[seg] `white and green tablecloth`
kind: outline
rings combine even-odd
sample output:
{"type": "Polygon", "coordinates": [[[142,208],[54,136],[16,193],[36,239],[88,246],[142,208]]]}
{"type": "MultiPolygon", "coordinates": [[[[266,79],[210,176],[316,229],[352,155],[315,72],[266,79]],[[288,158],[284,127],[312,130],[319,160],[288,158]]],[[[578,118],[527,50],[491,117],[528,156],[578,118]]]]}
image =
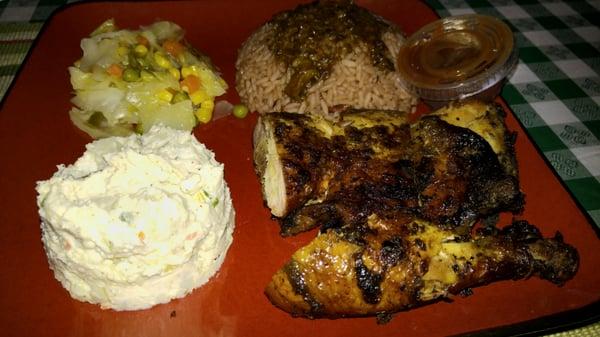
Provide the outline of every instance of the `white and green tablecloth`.
{"type": "MultiPolygon", "coordinates": [[[[596,226],[600,226],[600,1],[540,1],[530,0],[516,1],[504,0],[492,1],[426,0],[441,17],[471,13],[487,14],[500,18],[509,24],[515,34],[519,51],[520,63],[501,94],[539,148],[558,173],[568,188],[594,221],[596,226]]],[[[0,0],[0,98],[4,96],[39,31],[54,10],[71,1],[49,0],[32,1],[28,0],[0,0]]],[[[553,336],[600,336],[600,322],[579,329],[558,333],[553,336]]]]}

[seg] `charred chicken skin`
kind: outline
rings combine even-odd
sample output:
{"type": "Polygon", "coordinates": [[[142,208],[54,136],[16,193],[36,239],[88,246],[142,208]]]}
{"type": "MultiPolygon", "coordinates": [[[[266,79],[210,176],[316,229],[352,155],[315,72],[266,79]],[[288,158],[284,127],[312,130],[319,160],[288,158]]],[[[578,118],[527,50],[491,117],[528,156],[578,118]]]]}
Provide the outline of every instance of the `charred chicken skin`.
{"type": "Polygon", "coordinates": [[[348,112],[336,123],[310,116],[287,113],[268,114],[261,117],[255,131],[254,141],[255,147],[254,158],[258,175],[262,179],[263,194],[273,215],[282,218],[281,235],[288,236],[321,225],[364,223],[366,217],[381,210],[409,210],[420,217],[447,228],[470,226],[477,217],[489,215],[501,210],[520,211],[523,202],[514,161],[513,136],[505,131],[500,109],[479,104],[461,107],[471,113],[462,115],[452,110],[441,110],[410,125],[406,116],[400,112],[378,111],[348,112]],[[455,125],[460,123],[479,126],[473,130],[455,125]],[[493,141],[493,147],[482,135],[493,141]]]}
{"type": "Polygon", "coordinates": [[[455,294],[468,293],[470,288],[503,279],[519,279],[535,275],[560,285],[573,275],[577,267],[578,256],[575,250],[562,242],[560,235],[550,239],[542,239],[535,227],[525,222],[517,222],[499,231],[480,232],[470,237],[457,237],[453,231],[443,230],[431,223],[414,220],[405,223],[372,217],[364,229],[345,227],[327,230],[295,253],[289,262],[275,274],[266,290],[267,297],[277,306],[293,315],[314,318],[332,318],[389,314],[421,305],[455,294]]]}
{"type": "Polygon", "coordinates": [[[261,180],[265,201],[274,216],[280,218],[281,234],[285,237],[320,226],[319,235],[311,243],[297,251],[286,265],[276,273],[265,292],[275,305],[294,315],[331,318],[370,315],[385,315],[467,291],[472,287],[497,280],[526,278],[534,274],[560,285],[573,276],[579,263],[576,251],[562,241],[560,234],[545,240],[535,227],[525,222],[516,222],[501,230],[491,226],[475,231],[472,227],[477,221],[504,211],[519,212],[523,206],[513,145],[515,137],[505,128],[503,111],[499,107],[474,102],[445,108],[411,122],[405,113],[385,111],[350,111],[342,114],[339,121],[333,122],[312,116],[284,113],[265,114],[260,117],[254,135],[254,160],[257,173],[261,180]]]}

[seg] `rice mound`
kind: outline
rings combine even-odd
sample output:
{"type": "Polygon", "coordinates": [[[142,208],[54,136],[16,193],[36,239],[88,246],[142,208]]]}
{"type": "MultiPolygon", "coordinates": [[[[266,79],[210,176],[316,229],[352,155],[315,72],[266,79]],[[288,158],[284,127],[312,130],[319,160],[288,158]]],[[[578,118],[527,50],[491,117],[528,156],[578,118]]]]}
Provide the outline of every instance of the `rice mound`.
{"type": "MultiPolygon", "coordinates": [[[[311,86],[301,103],[293,100],[283,91],[293,72],[284,62],[277,59],[270,49],[267,42],[274,32],[273,23],[266,23],[248,38],[239,51],[236,63],[236,88],[242,101],[252,111],[263,113],[283,111],[321,115],[327,118],[336,118],[340,106],[361,109],[376,109],[406,111],[413,111],[418,99],[409,93],[400,85],[400,74],[396,71],[382,71],[373,65],[366,44],[360,43],[348,54],[333,65],[331,75],[311,86]]],[[[383,34],[382,39],[392,56],[392,60],[396,59],[404,38],[399,30],[389,29],[383,34]]]]}

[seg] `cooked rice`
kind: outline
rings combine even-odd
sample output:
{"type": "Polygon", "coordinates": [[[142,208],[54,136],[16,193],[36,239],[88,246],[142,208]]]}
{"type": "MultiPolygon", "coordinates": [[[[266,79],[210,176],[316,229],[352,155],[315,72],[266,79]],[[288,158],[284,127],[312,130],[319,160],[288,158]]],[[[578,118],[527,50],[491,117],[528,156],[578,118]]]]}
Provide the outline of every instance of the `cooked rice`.
{"type": "MultiPolygon", "coordinates": [[[[335,64],[329,77],[311,86],[307,91],[305,98],[300,102],[294,101],[283,92],[292,74],[292,70],[287,68],[284,62],[277,60],[267,45],[269,35],[273,33],[273,24],[267,23],[250,36],[239,51],[236,67],[236,88],[242,100],[250,110],[262,113],[286,111],[293,112],[318,114],[331,118],[336,116],[337,109],[332,108],[341,105],[357,108],[412,111],[417,101],[415,97],[406,92],[401,86],[398,72],[383,71],[373,65],[366,44],[358,44],[353,51],[335,64]]],[[[397,57],[398,52],[404,38],[399,31],[388,30],[382,37],[393,59],[397,57]]]]}

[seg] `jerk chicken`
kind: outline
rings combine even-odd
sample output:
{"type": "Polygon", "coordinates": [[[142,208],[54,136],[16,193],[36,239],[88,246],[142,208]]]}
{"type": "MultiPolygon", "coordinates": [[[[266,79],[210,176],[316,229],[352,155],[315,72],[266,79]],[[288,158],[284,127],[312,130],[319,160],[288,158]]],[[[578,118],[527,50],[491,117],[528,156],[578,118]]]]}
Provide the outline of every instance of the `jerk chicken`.
{"type": "Polygon", "coordinates": [[[525,201],[519,187],[517,167],[513,147],[515,136],[506,130],[502,108],[474,102],[444,108],[411,122],[405,113],[386,111],[346,111],[336,123],[313,116],[285,113],[264,114],[259,119],[254,135],[254,160],[257,173],[261,180],[265,201],[274,216],[280,219],[282,236],[288,236],[320,226],[320,233],[311,243],[297,251],[267,286],[266,294],[273,303],[289,313],[313,318],[376,315],[385,315],[459,293],[467,293],[471,287],[503,279],[518,279],[535,275],[560,285],[573,276],[578,266],[577,250],[563,242],[560,234],[545,240],[535,227],[521,220],[499,230],[494,225],[473,229],[476,222],[503,211],[520,212],[525,201]]]}
{"type": "Polygon", "coordinates": [[[366,229],[347,227],[324,232],[307,245],[296,252],[283,268],[276,272],[266,290],[266,294],[275,305],[292,314],[314,318],[325,317],[331,318],[388,314],[420,305],[455,294],[468,294],[472,287],[503,279],[518,279],[535,275],[561,285],[574,274],[577,266],[577,253],[573,248],[563,243],[560,235],[551,239],[542,239],[536,228],[525,222],[517,222],[499,231],[493,230],[486,233],[478,233],[469,238],[459,237],[430,223],[417,220],[411,221],[371,217],[366,229]]]}

